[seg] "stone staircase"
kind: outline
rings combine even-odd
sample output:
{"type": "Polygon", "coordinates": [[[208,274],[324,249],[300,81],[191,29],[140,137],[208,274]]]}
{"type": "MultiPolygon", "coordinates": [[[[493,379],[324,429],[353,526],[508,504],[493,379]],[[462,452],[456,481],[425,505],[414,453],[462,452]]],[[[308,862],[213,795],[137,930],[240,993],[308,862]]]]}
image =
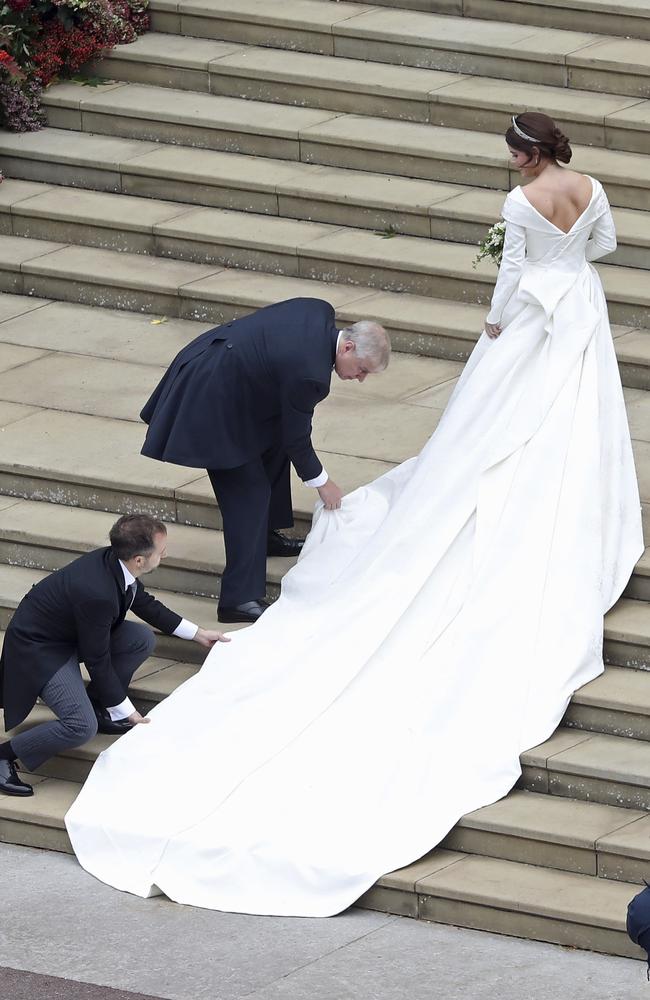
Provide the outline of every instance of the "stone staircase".
{"type": "MultiPolygon", "coordinates": [[[[213,625],[223,551],[219,515],[204,473],[143,460],[138,411],[174,354],[201,330],[282,298],[306,294],[329,299],[343,322],[375,317],[388,328],[398,352],[387,376],[361,386],[338,383],[316,415],[315,442],[333,477],[349,491],[418,451],[430,435],[481,328],[495,275],[490,265],[472,266],[476,242],[497,217],[506,191],[519,181],[509,169],[501,136],[512,113],[528,108],[552,113],[574,140],[574,166],[602,179],[614,208],[620,247],[599,269],[607,292],[641,486],[646,537],[650,534],[650,101],[650,3],[639,0],[405,0],[365,4],[320,0],[152,0],[153,31],[88,68],[89,84],[63,83],[46,92],[49,127],[38,133],[0,136],[0,327],[0,628],[34,581],[88,549],[104,543],[109,525],[121,511],[146,510],[169,521],[169,559],[150,579],[153,590],[187,618],[213,625]]],[[[628,956],[640,956],[624,933],[625,908],[650,866],[650,552],[645,550],[623,598],[605,619],[606,673],[576,693],[561,727],[546,743],[523,754],[520,786],[505,799],[463,818],[433,854],[380,880],[361,901],[362,906],[628,956]]],[[[63,817],[108,737],[54,758],[37,777],[33,800],[0,799],[0,840],[69,852],[63,817]]],[[[199,668],[200,648],[161,636],[155,654],[135,676],[130,695],[147,711],[199,668]]],[[[309,528],[314,492],[294,483],[297,529],[309,528]]],[[[268,593],[277,593],[286,561],[268,560],[268,593]]],[[[37,705],[30,724],[48,712],[37,705]]]]}

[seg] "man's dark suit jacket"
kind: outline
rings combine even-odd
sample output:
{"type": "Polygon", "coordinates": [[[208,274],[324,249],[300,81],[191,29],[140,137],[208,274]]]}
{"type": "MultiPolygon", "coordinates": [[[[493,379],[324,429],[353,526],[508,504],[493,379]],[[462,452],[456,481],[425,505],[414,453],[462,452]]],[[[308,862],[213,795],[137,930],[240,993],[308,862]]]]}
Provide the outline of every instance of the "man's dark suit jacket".
{"type": "Polygon", "coordinates": [[[179,353],[140,414],[149,427],[142,452],[149,457],[186,466],[210,469],[227,469],[242,466],[280,443],[303,481],[317,477],[323,469],[310,441],[314,406],[328,395],[336,350],[337,333],[334,309],[327,301],[299,297],[264,308],[251,315],[203,333],[179,353]]]}
{"type": "MultiPolygon", "coordinates": [[[[103,707],[119,705],[126,696],[126,690],[112,667],[110,648],[111,631],[124,621],[132,593],[130,589],[125,592],[123,571],[112,549],[108,547],[89,552],[48,576],[33,587],[22,600],[7,629],[0,665],[0,702],[4,707],[6,729],[14,728],[28,715],[42,689],[76,649],[79,660],[83,661],[92,679],[98,700],[103,707]]],[[[182,619],[150,595],[138,579],[130,610],[147,623],[165,633],[172,634],[182,619]]]]}

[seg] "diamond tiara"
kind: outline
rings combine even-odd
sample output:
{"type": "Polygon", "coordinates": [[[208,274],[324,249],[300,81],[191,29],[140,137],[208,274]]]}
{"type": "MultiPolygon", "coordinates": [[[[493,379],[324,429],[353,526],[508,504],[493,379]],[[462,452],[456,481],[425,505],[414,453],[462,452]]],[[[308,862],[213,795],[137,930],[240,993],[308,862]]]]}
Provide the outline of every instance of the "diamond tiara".
{"type": "Polygon", "coordinates": [[[525,140],[536,144],[540,142],[540,140],[529,135],[522,130],[518,125],[516,120],[517,116],[512,116],[512,126],[517,134],[518,135],[525,140]]]}

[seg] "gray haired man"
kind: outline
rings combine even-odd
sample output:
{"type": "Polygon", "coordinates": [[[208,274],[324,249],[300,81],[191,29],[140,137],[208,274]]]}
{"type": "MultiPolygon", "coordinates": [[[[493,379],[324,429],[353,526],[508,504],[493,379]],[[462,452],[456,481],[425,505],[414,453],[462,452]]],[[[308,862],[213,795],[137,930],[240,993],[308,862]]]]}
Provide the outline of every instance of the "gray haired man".
{"type": "Polygon", "coordinates": [[[293,526],[290,486],[290,463],[308,486],[315,488],[329,511],[341,506],[342,490],[330,478],[311,443],[312,419],[315,406],[329,394],[332,370],[342,379],[364,381],[367,376],[384,370],[389,362],[390,344],[386,331],[376,322],[363,321],[341,330],[336,323],[333,305],[321,299],[301,298],[281,302],[204,333],[179,353],[140,414],[149,426],[142,452],[150,458],[207,470],[221,512],[226,550],[226,566],[222,579],[218,611],[220,622],[253,622],[266,610],[266,556],[296,556],[303,542],[280,533],[279,529],[293,526]]]}

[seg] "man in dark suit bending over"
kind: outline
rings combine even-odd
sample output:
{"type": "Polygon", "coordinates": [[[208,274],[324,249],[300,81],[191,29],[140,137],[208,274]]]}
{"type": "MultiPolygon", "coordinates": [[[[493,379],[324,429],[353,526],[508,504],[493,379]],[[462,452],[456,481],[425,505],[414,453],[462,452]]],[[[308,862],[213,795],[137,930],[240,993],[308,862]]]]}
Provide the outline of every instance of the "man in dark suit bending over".
{"type": "Polygon", "coordinates": [[[142,453],[154,459],[207,470],[222,515],[226,555],[218,612],[220,622],[254,622],[266,608],[266,555],[296,555],[303,543],[276,530],[294,525],[290,487],[290,462],[307,485],[317,489],[327,509],[340,508],[342,491],[329,477],[310,443],[314,407],[329,394],[332,370],[342,379],[364,381],[367,375],[385,370],[390,357],[390,343],[384,328],[367,320],[341,330],[337,328],[333,306],[321,299],[298,298],[276,304],[200,335],[177,355],[140,415],[149,426],[142,453]]]}
{"type": "Polygon", "coordinates": [[[156,639],[148,626],[124,620],[128,610],[164,633],[195,641],[208,648],[218,641],[228,641],[222,633],[201,628],[172,611],[146,592],[139,578],[155,569],[166,554],[166,525],[148,515],[134,514],[121,517],[110,530],[110,546],[89,552],[37,583],[20,602],[7,630],[0,665],[0,703],[4,708],[6,730],[13,729],[26,718],[39,696],[57,717],[26,730],[0,745],[0,792],[12,795],[32,795],[34,790],[17,775],[16,760],[33,771],[58,752],[84,744],[98,732],[119,734],[150,720],[141,716],[126,694],[134,672],[152,654],[156,639]],[[78,665],[83,661],[91,678],[86,690],[78,665]]]}

